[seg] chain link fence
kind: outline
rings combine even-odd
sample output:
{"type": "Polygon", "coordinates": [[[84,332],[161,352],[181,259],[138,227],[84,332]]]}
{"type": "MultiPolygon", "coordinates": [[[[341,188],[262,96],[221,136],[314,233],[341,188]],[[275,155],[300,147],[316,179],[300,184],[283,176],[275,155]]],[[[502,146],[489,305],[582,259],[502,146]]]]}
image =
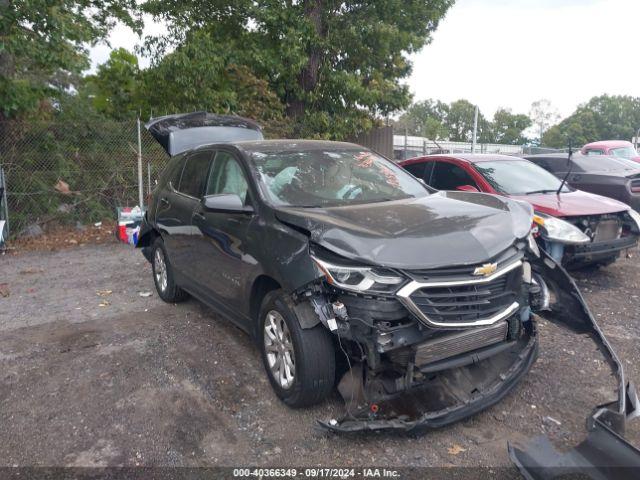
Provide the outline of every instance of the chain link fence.
{"type": "MultiPolygon", "coordinates": [[[[123,122],[100,121],[94,124],[49,122],[0,123],[0,166],[5,172],[9,233],[13,237],[39,233],[51,224],[86,224],[116,217],[116,207],[138,205],[138,136],[137,121],[123,122]]],[[[168,156],[143,127],[140,140],[143,171],[144,190],[145,196],[168,161],[168,156]]]]}
{"type": "MultiPolygon", "coordinates": [[[[472,142],[436,141],[423,137],[404,135],[393,135],[393,143],[394,159],[398,161],[431,154],[455,154],[453,153],[467,154],[472,153],[473,147],[472,142]]],[[[525,151],[525,147],[518,145],[494,144],[482,143],[478,142],[475,147],[475,153],[488,153],[512,155],[522,155],[525,151]]]]}
{"type": "MultiPolygon", "coordinates": [[[[84,225],[108,219],[115,219],[117,207],[138,205],[138,154],[142,159],[143,194],[147,195],[169,160],[163,149],[144,128],[140,128],[140,149],[138,145],[138,128],[136,120],[122,122],[88,119],[83,121],[15,122],[0,122],[0,168],[4,169],[6,185],[6,206],[10,236],[38,235],[50,225],[84,225]]],[[[471,151],[471,144],[458,142],[434,142],[422,137],[394,135],[391,127],[382,127],[350,140],[373,149],[398,160],[433,153],[467,153],[471,151]]],[[[524,154],[522,146],[477,144],[477,153],[495,153],[524,154]]],[[[265,131],[266,138],[280,138],[283,134],[278,131],[265,131]]],[[[4,216],[0,207],[0,220],[4,216]]]]}

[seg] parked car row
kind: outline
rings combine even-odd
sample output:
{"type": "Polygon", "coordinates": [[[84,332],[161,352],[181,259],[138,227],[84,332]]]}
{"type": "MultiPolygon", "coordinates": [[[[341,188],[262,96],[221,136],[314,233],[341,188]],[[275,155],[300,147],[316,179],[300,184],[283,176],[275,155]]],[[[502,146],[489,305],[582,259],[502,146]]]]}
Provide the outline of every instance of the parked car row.
{"type": "Polygon", "coordinates": [[[524,157],[561,179],[566,178],[568,184],[577,189],[616,199],[630,206],[636,210],[640,210],[640,163],[619,157],[601,156],[595,157],[591,156],[575,155],[569,160],[568,154],[542,154],[524,157]]]}
{"type": "Polygon", "coordinates": [[[541,248],[545,249],[553,258],[567,267],[581,267],[587,265],[605,265],[614,262],[622,251],[635,247],[638,242],[638,234],[635,227],[640,217],[631,207],[617,200],[578,190],[534,163],[525,159],[502,155],[481,154],[477,155],[432,155],[399,162],[408,171],[431,187],[440,190],[455,190],[481,192],[504,196],[526,202],[532,206],[535,213],[534,220],[538,227],[535,237],[541,248]]]}
{"type": "MultiPolygon", "coordinates": [[[[249,120],[200,112],[156,118],[146,126],[172,157],[150,200],[137,245],[151,263],[156,290],[162,300],[175,303],[193,295],[249,333],[260,348],[265,371],[278,398],[293,408],[323,402],[337,387],[346,404],[344,417],[319,422],[334,433],[370,430],[424,431],[456,422],[493,405],[515,388],[529,371],[538,354],[537,313],[574,332],[591,336],[617,381],[617,402],[596,408],[589,420],[589,435],[580,451],[580,466],[586,466],[605,453],[613,463],[633,457],[622,436],[625,422],[637,414],[637,392],[625,379],[622,365],[603,335],[567,271],[538,246],[537,240],[565,245],[563,259],[605,261],[619,250],[601,251],[591,245],[606,243],[629,246],[640,232],[640,219],[622,203],[575,191],[529,161],[514,158],[434,157],[405,164],[422,182],[396,164],[358,145],[337,142],[294,140],[263,140],[259,125],[249,120]],[[588,220],[587,225],[569,220],[577,215],[588,220]],[[580,202],[589,204],[587,213],[579,209],[580,202]]],[[[567,457],[539,440],[523,449],[510,448],[511,459],[532,478],[540,467],[567,457]]]]}

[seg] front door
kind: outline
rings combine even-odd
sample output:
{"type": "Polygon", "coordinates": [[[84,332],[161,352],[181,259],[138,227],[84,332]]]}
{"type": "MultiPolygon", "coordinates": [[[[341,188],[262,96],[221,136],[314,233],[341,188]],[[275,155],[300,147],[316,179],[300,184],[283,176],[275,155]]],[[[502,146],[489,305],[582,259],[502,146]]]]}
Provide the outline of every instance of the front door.
{"type": "MultiPolygon", "coordinates": [[[[254,278],[259,267],[256,260],[247,248],[247,237],[252,223],[257,218],[254,214],[241,212],[233,213],[225,213],[205,211],[200,204],[193,216],[195,251],[198,257],[198,283],[214,298],[233,313],[236,318],[246,316],[248,308],[245,290],[249,281],[254,278]]],[[[251,205],[251,201],[246,173],[238,159],[230,152],[221,150],[216,153],[206,186],[205,195],[234,194],[239,196],[245,205],[251,205]]]]}

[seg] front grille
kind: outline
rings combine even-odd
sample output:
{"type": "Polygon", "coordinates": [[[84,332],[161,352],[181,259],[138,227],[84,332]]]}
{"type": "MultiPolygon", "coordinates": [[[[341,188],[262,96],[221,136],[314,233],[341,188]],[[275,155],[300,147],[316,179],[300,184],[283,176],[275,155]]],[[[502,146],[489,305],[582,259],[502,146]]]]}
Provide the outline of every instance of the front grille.
{"type": "Polygon", "coordinates": [[[415,366],[420,366],[456,356],[462,354],[498,343],[505,340],[508,329],[508,325],[506,321],[500,321],[494,325],[484,328],[479,328],[468,330],[453,334],[439,337],[419,345],[416,347],[415,362],[415,366]]]}
{"type": "Polygon", "coordinates": [[[453,322],[457,323],[464,322],[471,322],[492,317],[512,305],[516,300],[516,294],[515,285],[511,285],[517,276],[521,275],[520,268],[497,278],[489,282],[480,284],[422,288],[414,292],[410,298],[422,313],[432,321],[444,323],[453,322]]]}
{"type": "Polygon", "coordinates": [[[521,294],[522,278],[523,253],[515,249],[511,249],[499,257],[507,261],[459,267],[455,275],[456,268],[406,272],[415,279],[397,293],[405,305],[423,323],[433,328],[459,328],[490,325],[515,313],[519,306],[518,300],[521,294]],[[486,276],[473,275],[476,267],[490,267],[495,266],[495,272],[486,276]]]}

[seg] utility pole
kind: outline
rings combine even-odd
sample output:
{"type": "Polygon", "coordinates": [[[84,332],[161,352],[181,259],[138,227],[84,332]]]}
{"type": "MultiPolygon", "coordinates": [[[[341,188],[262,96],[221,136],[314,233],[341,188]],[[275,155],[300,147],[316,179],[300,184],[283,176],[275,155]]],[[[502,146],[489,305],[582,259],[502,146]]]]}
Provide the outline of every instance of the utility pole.
{"type": "Polygon", "coordinates": [[[473,133],[472,150],[471,154],[475,154],[476,151],[477,135],[478,120],[479,110],[477,104],[475,108],[474,121],[473,133]]]}
{"type": "Polygon", "coordinates": [[[144,186],[142,164],[141,139],[141,128],[140,119],[138,116],[137,120],[138,150],[137,160],[138,174],[138,199],[139,201],[138,206],[143,209],[144,205],[144,186]]]}

